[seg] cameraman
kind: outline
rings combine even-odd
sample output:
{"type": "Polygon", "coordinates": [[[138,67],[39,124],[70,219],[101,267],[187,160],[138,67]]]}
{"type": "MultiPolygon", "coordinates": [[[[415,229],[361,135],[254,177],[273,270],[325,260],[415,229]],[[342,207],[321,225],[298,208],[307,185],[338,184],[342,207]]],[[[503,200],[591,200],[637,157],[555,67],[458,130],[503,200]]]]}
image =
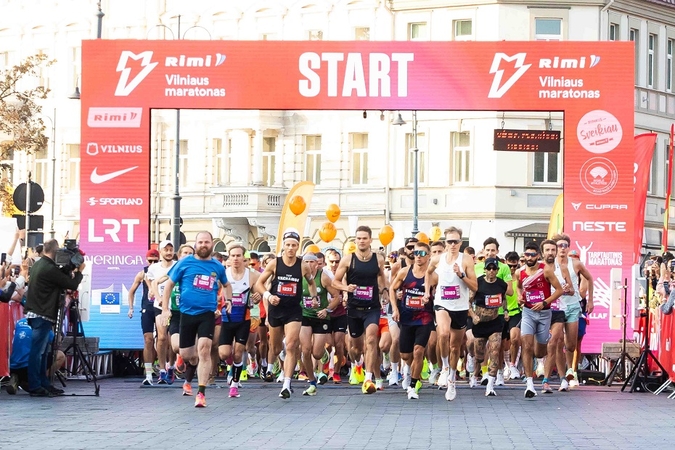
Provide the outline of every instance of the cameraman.
{"type": "Polygon", "coordinates": [[[58,394],[58,390],[52,386],[46,375],[47,371],[48,339],[50,331],[56,321],[60,295],[64,289],[73,290],[77,289],[83,277],[81,273],[85,266],[83,262],[79,267],[74,269],[72,276],[64,273],[54,262],[59,245],[57,241],[52,239],[44,243],[43,257],[32,266],[30,287],[28,291],[26,305],[26,317],[33,331],[31,345],[28,368],[29,391],[31,396],[42,397],[50,397],[58,394]]]}

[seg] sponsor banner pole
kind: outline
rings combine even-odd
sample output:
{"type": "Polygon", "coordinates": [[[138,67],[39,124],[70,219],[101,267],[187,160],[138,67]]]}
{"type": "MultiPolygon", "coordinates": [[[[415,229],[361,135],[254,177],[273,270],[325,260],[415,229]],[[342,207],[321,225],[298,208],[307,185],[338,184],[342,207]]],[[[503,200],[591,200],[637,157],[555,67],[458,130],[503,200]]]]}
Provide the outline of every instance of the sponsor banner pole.
{"type": "Polygon", "coordinates": [[[668,233],[669,213],[670,201],[672,189],[673,167],[673,161],[674,157],[673,150],[673,135],[675,131],[675,125],[671,125],[669,148],[668,170],[667,185],[667,189],[665,202],[664,219],[664,224],[662,236],[662,246],[661,250],[664,254],[668,249],[668,233]]]}
{"type": "Polygon", "coordinates": [[[639,264],[644,231],[646,199],[648,188],[650,170],[657,134],[653,133],[645,133],[634,137],[635,153],[635,188],[634,186],[636,212],[635,217],[634,250],[634,256],[633,260],[634,264],[639,264]]]}

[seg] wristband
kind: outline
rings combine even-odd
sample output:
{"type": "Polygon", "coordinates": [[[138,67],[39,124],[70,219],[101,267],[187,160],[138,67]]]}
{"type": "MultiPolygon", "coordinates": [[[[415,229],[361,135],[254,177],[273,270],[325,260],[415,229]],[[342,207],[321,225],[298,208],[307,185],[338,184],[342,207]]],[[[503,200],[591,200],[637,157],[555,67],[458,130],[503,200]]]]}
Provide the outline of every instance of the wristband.
{"type": "Polygon", "coordinates": [[[271,298],[271,293],[269,291],[265,291],[263,294],[263,299],[265,300],[269,300],[270,296],[271,298]]]}
{"type": "Polygon", "coordinates": [[[332,313],[334,310],[327,308],[325,308],[325,311],[329,313],[332,313]]]}

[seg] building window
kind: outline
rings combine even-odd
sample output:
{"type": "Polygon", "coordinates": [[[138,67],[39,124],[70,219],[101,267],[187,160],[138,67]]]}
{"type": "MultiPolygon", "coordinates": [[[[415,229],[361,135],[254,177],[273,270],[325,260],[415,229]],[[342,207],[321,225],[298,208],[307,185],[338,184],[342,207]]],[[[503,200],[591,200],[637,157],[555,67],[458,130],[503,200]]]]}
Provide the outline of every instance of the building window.
{"type": "Polygon", "coordinates": [[[536,183],[558,183],[558,161],[559,153],[534,153],[534,172],[533,181],[536,183]]]}
{"type": "Polygon", "coordinates": [[[304,136],[305,156],[305,180],[310,181],[317,185],[321,184],[321,135],[308,135],[304,136]]]}
{"type": "Polygon", "coordinates": [[[648,74],[647,87],[653,88],[655,83],[654,77],[654,73],[656,41],[656,35],[652,34],[649,34],[648,41],[648,57],[647,61],[648,69],[648,74]]]}
{"type": "Polygon", "coordinates": [[[48,186],[48,168],[49,162],[48,155],[48,151],[47,147],[45,147],[35,152],[35,169],[34,173],[33,180],[41,186],[44,187],[48,186]]]}
{"type": "MultiPolygon", "coordinates": [[[[48,69],[45,63],[42,63],[37,69],[38,82],[38,86],[42,86],[46,89],[50,89],[50,80],[48,74],[48,69]]],[[[37,54],[43,55],[47,55],[47,50],[39,49],[37,54]]]]}
{"type": "Polygon", "coordinates": [[[359,40],[368,41],[370,40],[370,28],[368,27],[355,27],[354,32],[355,40],[359,40]]]}
{"type": "Polygon", "coordinates": [[[215,168],[216,172],[214,178],[215,184],[221,186],[230,184],[231,180],[231,139],[227,139],[224,146],[223,144],[223,140],[219,138],[215,138],[213,141],[213,151],[215,158],[215,168]]]}
{"type": "Polygon", "coordinates": [[[189,183],[190,179],[188,175],[188,169],[189,153],[188,140],[180,140],[179,153],[179,159],[180,165],[179,170],[180,182],[180,186],[183,187],[193,183],[189,183]]]}
{"type": "Polygon", "coordinates": [[[609,40],[612,41],[616,41],[620,39],[619,30],[619,26],[618,24],[610,23],[609,28],[609,40]]]}
{"type": "Polygon", "coordinates": [[[350,137],[352,153],[352,185],[363,185],[368,184],[368,133],[351,133],[350,137]]]}
{"type": "Polygon", "coordinates": [[[631,28],[629,32],[629,40],[634,42],[634,46],[635,68],[635,81],[637,84],[639,73],[639,30],[631,28]]]}
{"type": "Polygon", "coordinates": [[[70,55],[71,59],[70,64],[71,69],[70,78],[70,85],[66,88],[70,91],[80,86],[81,64],[81,47],[70,47],[70,55]]]}
{"type": "Polygon", "coordinates": [[[552,41],[558,41],[562,40],[562,19],[558,18],[535,18],[535,40],[552,41]]]}
{"type": "Polygon", "coordinates": [[[428,40],[427,31],[427,22],[421,22],[417,23],[408,23],[408,40],[414,41],[415,40],[428,40]]]}
{"type": "Polygon", "coordinates": [[[472,20],[458,20],[454,21],[454,40],[467,40],[471,39],[473,35],[472,30],[472,20]]]}
{"type": "Polygon", "coordinates": [[[4,51],[6,52],[0,52],[0,71],[4,70],[9,69],[9,52],[4,51]]]}
{"type": "Polygon", "coordinates": [[[323,31],[321,30],[309,30],[308,33],[308,39],[311,41],[319,41],[323,40],[323,31]]]}
{"type": "Polygon", "coordinates": [[[67,144],[66,149],[68,157],[68,191],[75,191],[79,190],[80,184],[80,144],[67,144]]]}
{"type": "MultiPolygon", "coordinates": [[[[406,184],[410,185],[414,183],[415,167],[414,163],[415,157],[415,150],[414,135],[411,133],[406,133],[406,184]]],[[[422,184],[426,183],[426,157],[427,141],[425,133],[418,133],[417,137],[418,173],[418,184],[422,184]]]]}
{"type": "Polygon", "coordinates": [[[666,89],[668,92],[672,92],[673,82],[673,52],[674,48],[675,40],[671,39],[667,39],[667,52],[666,75],[666,89]]]}
{"type": "Polygon", "coordinates": [[[6,179],[11,185],[15,185],[14,174],[14,149],[9,148],[2,157],[4,157],[0,162],[0,180],[6,179]]]}
{"type": "Polygon", "coordinates": [[[273,186],[275,182],[275,165],[276,139],[273,137],[263,137],[263,155],[262,159],[263,179],[262,181],[264,186],[273,186]]]}
{"type": "Polygon", "coordinates": [[[453,172],[451,177],[454,183],[469,183],[471,179],[471,132],[454,132],[452,135],[452,150],[453,172]]]}

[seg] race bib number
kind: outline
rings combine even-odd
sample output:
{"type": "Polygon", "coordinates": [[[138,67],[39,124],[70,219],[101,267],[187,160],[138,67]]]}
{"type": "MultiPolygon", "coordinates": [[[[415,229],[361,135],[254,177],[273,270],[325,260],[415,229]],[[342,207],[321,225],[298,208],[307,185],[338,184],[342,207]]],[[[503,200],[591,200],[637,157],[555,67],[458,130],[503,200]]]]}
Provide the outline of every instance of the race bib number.
{"type": "Polygon", "coordinates": [[[415,296],[406,296],[406,300],[405,305],[407,308],[414,309],[423,309],[424,305],[423,304],[423,297],[415,296]]]}
{"type": "Polygon", "coordinates": [[[215,281],[214,277],[206,275],[197,275],[194,279],[193,284],[194,289],[206,290],[212,290],[215,281]]]}
{"type": "Polygon", "coordinates": [[[305,308],[313,309],[314,308],[313,303],[313,298],[311,297],[303,297],[303,303],[305,308]]]}
{"type": "Polygon", "coordinates": [[[354,299],[364,301],[368,301],[373,299],[373,286],[358,286],[353,294],[354,299]]]}
{"type": "Polygon", "coordinates": [[[545,300],[545,296],[543,291],[539,290],[534,290],[536,291],[526,291],[525,293],[526,301],[529,303],[540,303],[544,301],[545,300]]]}
{"type": "Polygon", "coordinates": [[[491,308],[497,308],[501,306],[502,306],[502,295],[500,294],[496,294],[494,295],[487,295],[485,298],[485,303],[486,307],[491,308]]]}
{"type": "Polygon", "coordinates": [[[277,291],[278,295],[283,296],[292,297],[296,295],[297,291],[297,282],[279,282],[277,291]]]}
{"type": "Polygon", "coordinates": [[[245,299],[243,294],[233,294],[232,299],[232,306],[235,307],[242,307],[246,305],[245,299]]]}
{"type": "Polygon", "coordinates": [[[459,286],[444,286],[443,285],[441,293],[442,292],[441,298],[444,300],[452,300],[459,299],[460,295],[459,290],[459,286]]]}

